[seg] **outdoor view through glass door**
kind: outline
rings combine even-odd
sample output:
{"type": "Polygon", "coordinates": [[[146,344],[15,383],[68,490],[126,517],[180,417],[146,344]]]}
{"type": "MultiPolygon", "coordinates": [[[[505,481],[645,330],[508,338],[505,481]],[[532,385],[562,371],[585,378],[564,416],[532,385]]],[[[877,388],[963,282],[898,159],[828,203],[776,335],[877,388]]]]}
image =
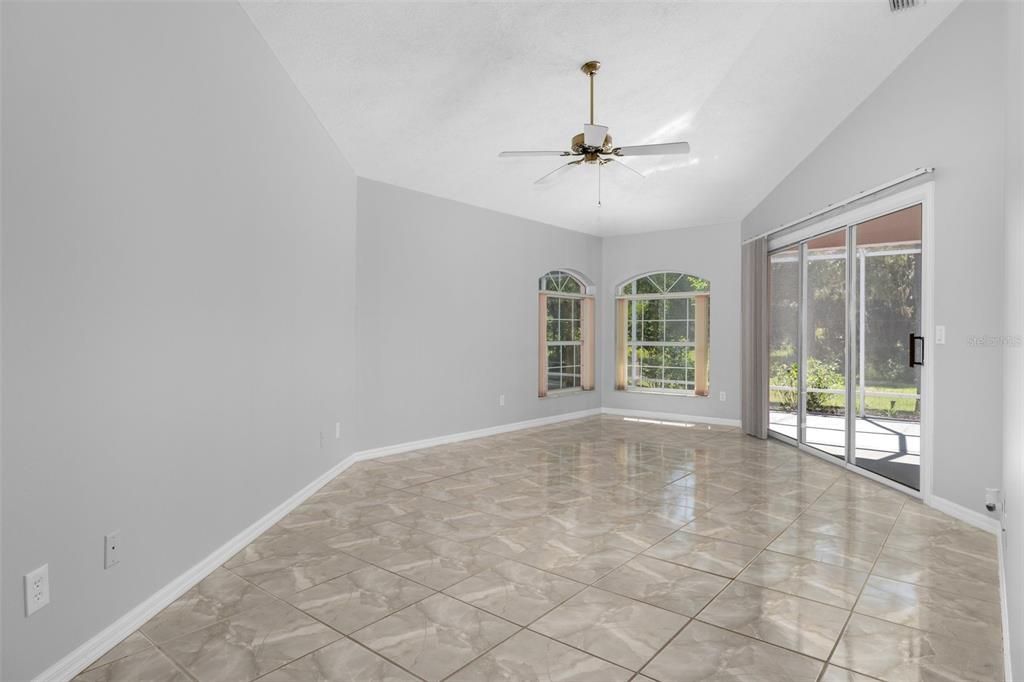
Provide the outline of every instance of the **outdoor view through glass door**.
{"type": "Polygon", "coordinates": [[[774,433],[919,491],[920,487],[921,366],[925,347],[921,335],[922,289],[922,205],[916,205],[854,225],[850,225],[770,253],[770,293],[769,430],[774,433]]]}

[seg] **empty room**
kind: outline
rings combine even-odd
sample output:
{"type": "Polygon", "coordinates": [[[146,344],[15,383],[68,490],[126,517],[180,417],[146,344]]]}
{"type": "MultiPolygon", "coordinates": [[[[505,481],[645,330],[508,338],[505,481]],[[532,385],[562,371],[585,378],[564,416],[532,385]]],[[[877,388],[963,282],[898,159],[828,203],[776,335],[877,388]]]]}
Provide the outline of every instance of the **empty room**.
{"type": "Polygon", "coordinates": [[[4,682],[495,682],[1011,682],[1024,679],[1024,0],[702,0],[661,2],[238,0],[0,0],[0,679],[4,682]]]}

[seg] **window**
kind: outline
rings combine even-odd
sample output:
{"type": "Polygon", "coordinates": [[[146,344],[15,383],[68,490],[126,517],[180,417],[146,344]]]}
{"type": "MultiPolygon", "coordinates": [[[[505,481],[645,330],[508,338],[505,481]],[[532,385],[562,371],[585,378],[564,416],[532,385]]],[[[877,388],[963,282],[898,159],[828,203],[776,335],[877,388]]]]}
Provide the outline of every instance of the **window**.
{"type": "Polygon", "coordinates": [[[580,390],[590,390],[594,389],[593,374],[594,354],[593,297],[588,294],[587,287],[579,277],[565,271],[552,271],[540,278],[539,355],[538,395],[543,398],[551,392],[564,392],[580,390]]]}
{"type": "Polygon", "coordinates": [[[710,284],[708,280],[691,275],[672,272],[659,272],[638,277],[621,286],[617,292],[616,307],[616,389],[621,390],[705,396],[709,395],[710,284]]]}

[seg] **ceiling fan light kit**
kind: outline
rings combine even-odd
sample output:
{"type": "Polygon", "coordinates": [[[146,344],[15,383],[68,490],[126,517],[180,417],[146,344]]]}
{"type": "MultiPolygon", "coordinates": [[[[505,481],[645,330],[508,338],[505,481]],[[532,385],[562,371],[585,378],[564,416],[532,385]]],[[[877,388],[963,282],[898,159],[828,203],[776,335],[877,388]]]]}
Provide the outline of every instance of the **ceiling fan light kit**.
{"type": "Polygon", "coordinates": [[[594,78],[602,64],[597,60],[584,63],[580,68],[589,80],[590,121],[583,126],[583,132],[573,136],[570,142],[570,151],[505,151],[498,154],[502,158],[554,156],[569,157],[579,157],[559,167],[536,180],[534,184],[547,184],[562,177],[566,171],[587,164],[596,166],[598,170],[598,205],[601,206],[600,191],[600,170],[602,166],[611,163],[628,170],[642,178],[643,174],[618,161],[616,157],[643,156],[674,154],[686,154],[690,152],[689,144],[685,142],[662,143],[656,144],[615,147],[612,138],[608,133],[608,127],[594,123],[594,78]]]}

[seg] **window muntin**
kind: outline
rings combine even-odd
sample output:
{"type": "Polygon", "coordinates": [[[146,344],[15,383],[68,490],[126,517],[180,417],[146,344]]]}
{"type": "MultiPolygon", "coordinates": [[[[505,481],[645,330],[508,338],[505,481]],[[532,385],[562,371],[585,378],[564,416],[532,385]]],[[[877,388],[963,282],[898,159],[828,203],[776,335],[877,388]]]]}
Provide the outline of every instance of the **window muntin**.
{"type": "Polygon", "coordinates": [[[546,366],[542,380],[541,396],[551,392],[579,390],[584,389],[584,364],[586,360],[583,347],[584,339],[584,305],[588,298],[586,285],[576,276],[568,272],[556,270],[543,275],[539,280],[540,290],[546,300],[546,354],[546,366]]]}
{"type": "Polygon", "coordinates": [[[707,395],[707,377],[709,336],[708,315],[710,284],[706,279],[681,273],[662,272],[641,276],[619,287],[620,313],[626,318],[618,323],[624,326],[624,345],[620,361],[625,363],[621,388],[631,391],[663,392],[687,395],[707,395]]]}
{"type": "Polygon", "coordinates": [[[548,356],[547,387],[549,391],[565,389],[576,389],[581,387],[582,332],[581,311],[582,300],[578,298],[568,298],[549,295],[547,299],[548,316],[547,321],[547,338],[548,356]]]}
{"type": "Polygon", "coordinates": [[[584,295],[586,291],[586,287],[580,280],[570,273],[562,271],[552,271],[540,278],[540,290],[551,293],[559,293],[580,295],[584,295]]]}

